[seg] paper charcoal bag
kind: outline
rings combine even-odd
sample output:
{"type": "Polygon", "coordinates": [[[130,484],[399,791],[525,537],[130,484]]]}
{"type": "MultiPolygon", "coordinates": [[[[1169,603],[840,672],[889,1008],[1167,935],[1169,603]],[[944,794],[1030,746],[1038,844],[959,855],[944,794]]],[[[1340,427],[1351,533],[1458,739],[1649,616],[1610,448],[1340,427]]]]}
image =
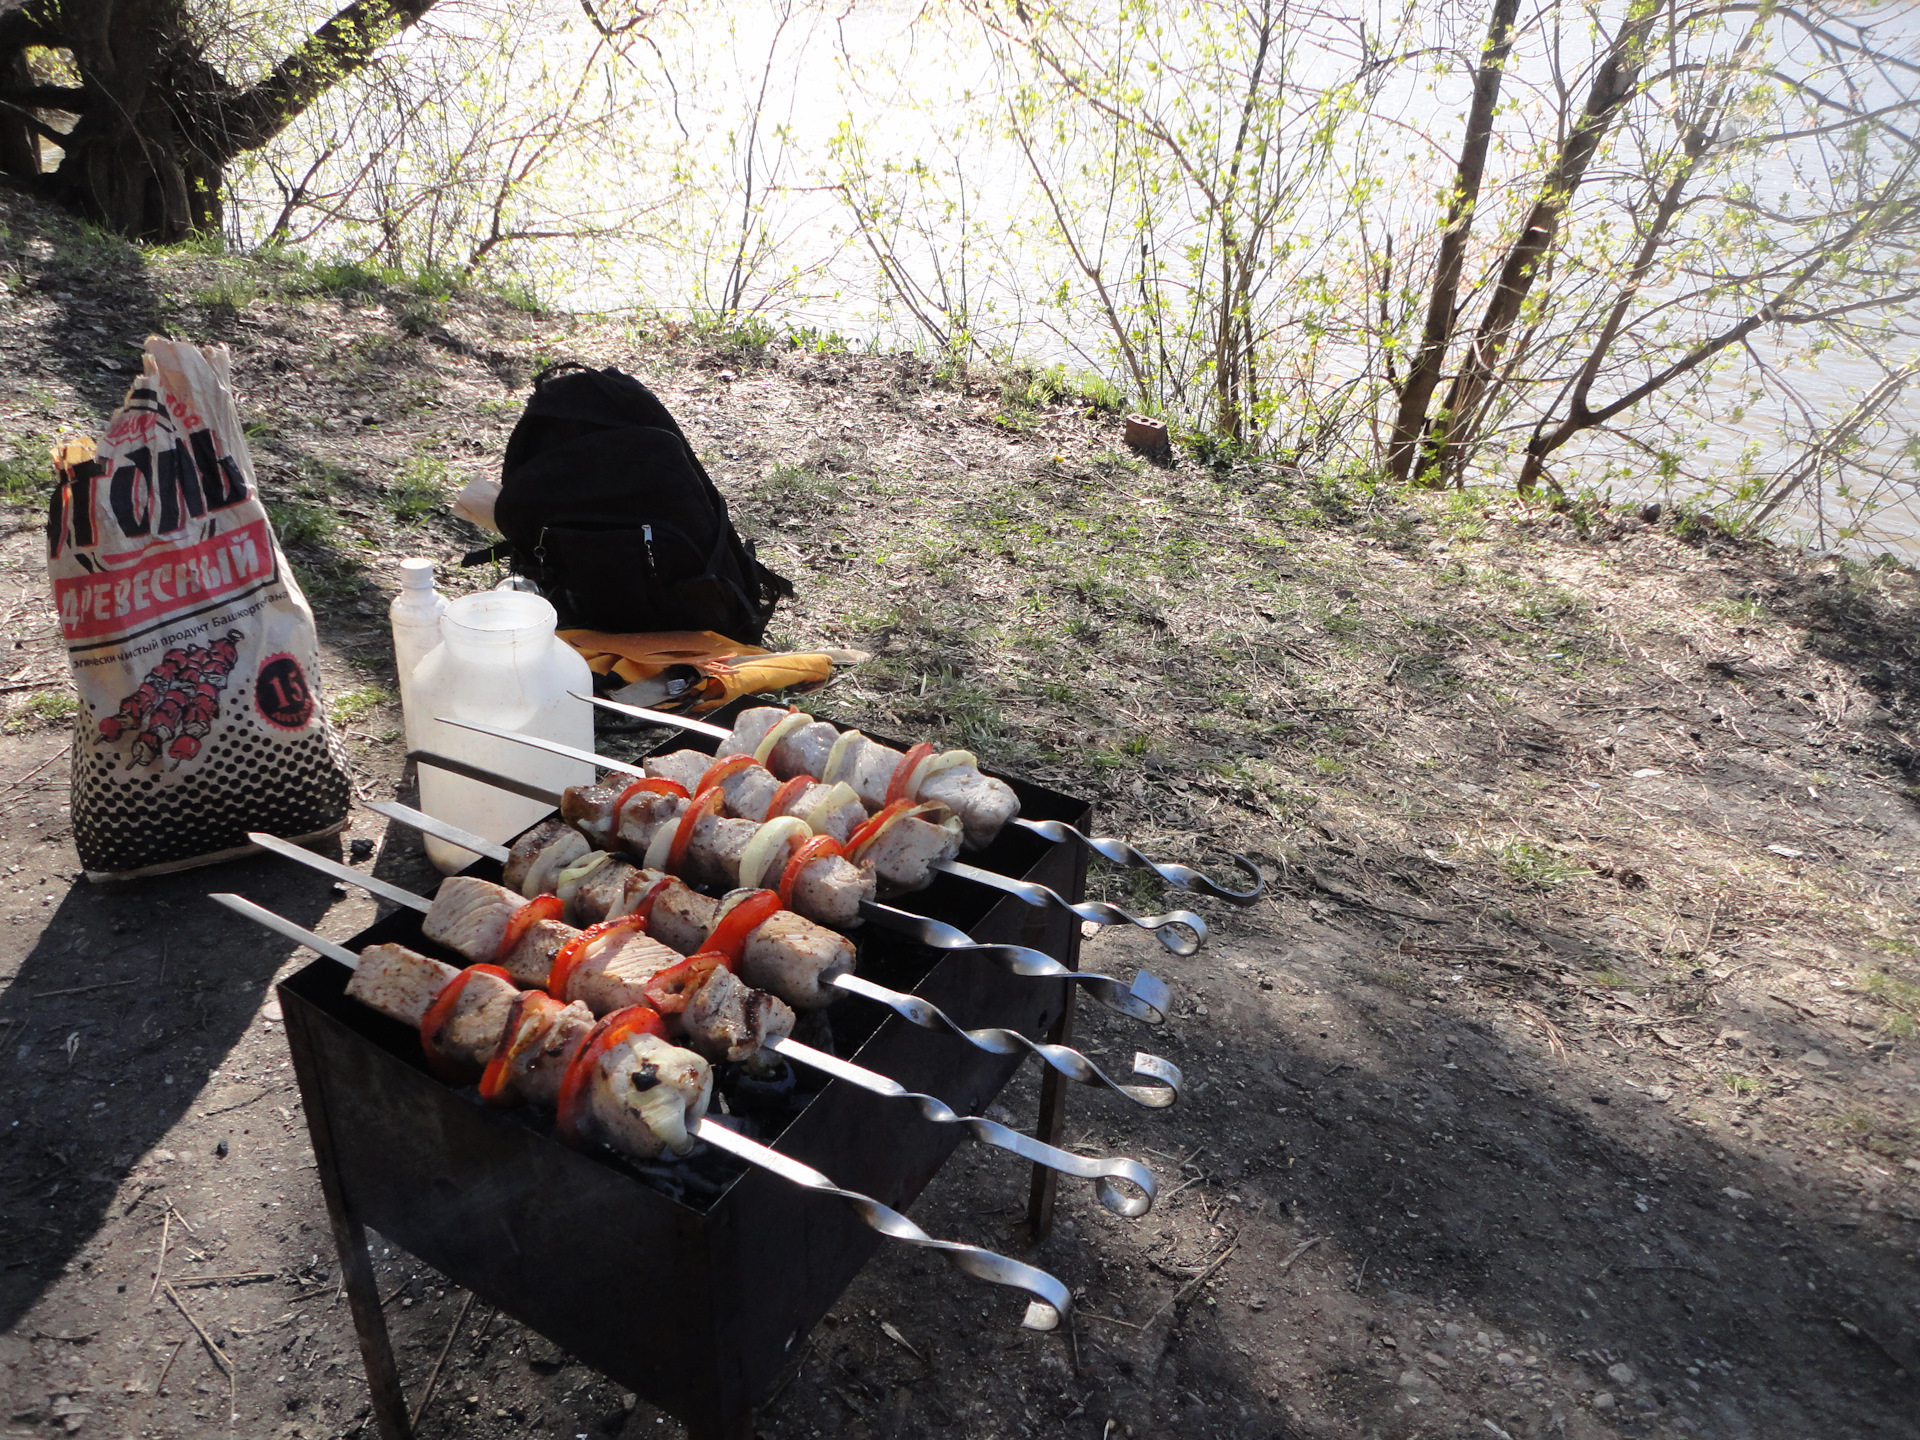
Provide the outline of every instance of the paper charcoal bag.
{"type": "Polygon", "coordinates": [[[73,442],[55,452],[56,483],[48,516],[49,570],[59,621],[79,695],[72,761],[71,818],[81,862],[90,879],[128,878],[216,861],[246,851],[248,830],[306,839],[342,828],[352,796],[345,758],[320,701],[314,617],[281,552],[260,498],[230,385],[227,352],[156,338],[147,340],[143,370],[112,419],[103,445],[73,442]]]}

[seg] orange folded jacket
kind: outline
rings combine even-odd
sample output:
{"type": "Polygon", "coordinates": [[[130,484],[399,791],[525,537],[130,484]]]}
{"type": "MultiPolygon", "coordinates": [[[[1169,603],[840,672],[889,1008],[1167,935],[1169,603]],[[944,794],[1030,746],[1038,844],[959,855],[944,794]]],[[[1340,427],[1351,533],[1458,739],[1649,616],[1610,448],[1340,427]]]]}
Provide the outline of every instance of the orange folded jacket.
{"type": "Polygon", "coordinates": [[[584,656],[594,673],[612,677],[627,685],[662,677],[683,680],[685,688],[669,693],[672,708],[699,712],[714,709],[746,694],[814,688],[831,677],[834,662],[826,654],[814,652],[773,653],[710,631],[611,633],[587,629],[566,629],[557,633],[584,656]]]}

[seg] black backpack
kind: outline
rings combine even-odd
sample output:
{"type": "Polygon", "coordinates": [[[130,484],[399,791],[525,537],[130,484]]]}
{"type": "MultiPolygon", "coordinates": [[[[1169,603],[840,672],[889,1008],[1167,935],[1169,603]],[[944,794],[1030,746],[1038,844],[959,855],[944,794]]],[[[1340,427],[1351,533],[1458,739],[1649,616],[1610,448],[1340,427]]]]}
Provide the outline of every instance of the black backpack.
{"type": "Polygon", "coordinates": [[[621,632],[712,630],[744,643],[758,643],[779,599],[793,596],[792,583],[764,567],[730,522],[726,504],[663,403],[639,381],[616,369],[597,370],[569,363],[543,371],[506,447],[494,520],[506,543],[468,557],[468,563],[506,556],[515,572],[531,578],[558,610],[562,626],[621,632]]]}

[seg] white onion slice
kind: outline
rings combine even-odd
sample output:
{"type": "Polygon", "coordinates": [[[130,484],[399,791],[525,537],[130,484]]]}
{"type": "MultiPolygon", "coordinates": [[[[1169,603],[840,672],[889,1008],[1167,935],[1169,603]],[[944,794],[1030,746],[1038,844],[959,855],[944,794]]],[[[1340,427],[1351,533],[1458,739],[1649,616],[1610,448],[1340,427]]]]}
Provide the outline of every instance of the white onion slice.
{"type": "Polygon", "coordinates": [[[912,778],[912,783],[915,790],[936,775],[946,770],[963,766],[969,766],[977,769],[977,757],[971,752],[963,750],[949,750],[929,757],[918,766],[912,778]]]}
{"type": "Polygon", "coordinates": [[[767,765],[769,758],[779,743],[796,730],[812,723],[812,716],[796,711],[784,716],[770,728],[753,752],[753,759],[763,766],[767,765]]]}
{"type": "Polygon", "coordinates": [[[643,860],[644,868],[665,872],[673,837],[679,823],[679,817],[672,817],[660,824],[649,842],[643,860]]]}
{"type": "Polygon", "coordinates": [[[774,856],[780,853],[788,843],[806,838],[812,833],[805,820],[792,816],[781,816],[764,823],[756,829],[742,853],[739,869],[739,885],[748,889],[761,889],[764,874],[774,856]]]}
{"type": "Polygon", "coordinates": [[[614,858],[609,851],[592,851],[561,870],[554,878],[554,892],[564,901],[570,901],[580,885],[596,870],[614,858]]]}
{"type": "Polygon", "coordinates": [[[865,740],[864,736],[858,730],[846,730],[837,738],[819,777],[822,782],[832,785],[840,781],[840,770],[847,757],[854,740],[865,740]]]}
{"type": "Polygon", "coordinates": [[[825,794],[806,811],[802,818],[811,832],[821,833],[828,818],[849,803],[859,804],[859,797],[850,785],[844,782],[836,782],[826,788],[825,794]]]}
{"type": "Polygon", "coordinates": [[[693,1141],[686,1128],[684,1098],[677,1089],[664,1081],[635,1096],[635,1105],[642,1119],[658,1138],[676,1155],[686,1155],[693,1147],[693,1141]]]}

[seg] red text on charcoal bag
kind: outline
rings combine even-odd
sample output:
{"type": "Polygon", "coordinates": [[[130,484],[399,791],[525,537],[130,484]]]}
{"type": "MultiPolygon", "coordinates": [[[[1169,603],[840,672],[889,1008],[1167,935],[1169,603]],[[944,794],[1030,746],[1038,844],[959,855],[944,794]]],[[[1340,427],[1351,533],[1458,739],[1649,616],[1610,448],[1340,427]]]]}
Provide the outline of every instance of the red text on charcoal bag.
{"type": "Polygon", "coordinates": [[[180,607],[212,601],[249,587],[272,573],[273,555],[268,521],[264,518],[196,544],[156,547],[142,554],[137,563],[117,573],[80,575],[55,579],[55,597],[64,635],[69,640],[91,639],[137,628],[180,607]]]}
{"type": "Polygon", "coordinates": [[[263,664],[258,674],[255,690],[256,705],[263,718],[279,729],[293,731],[304,728],[313,716],[314,701],[300,665],[292,655],[282,653],[269,657],[263,664]]]}
{"type": "Polygon", "coordinates": [[[117,465],[108,456],[88,460],[63,471],[64,483],[56,493],[49,531],[51,554],[56,557],[68,549],[88,550],[116,531],[122,539],[163,538],[248,499],[252,492],[234,457],[221,453],[217,439],[193,414],[174,417],[190,432],[160,445],[159,409],[141,408],[122,413],[106,439],[122,452],[117,465]]]}

